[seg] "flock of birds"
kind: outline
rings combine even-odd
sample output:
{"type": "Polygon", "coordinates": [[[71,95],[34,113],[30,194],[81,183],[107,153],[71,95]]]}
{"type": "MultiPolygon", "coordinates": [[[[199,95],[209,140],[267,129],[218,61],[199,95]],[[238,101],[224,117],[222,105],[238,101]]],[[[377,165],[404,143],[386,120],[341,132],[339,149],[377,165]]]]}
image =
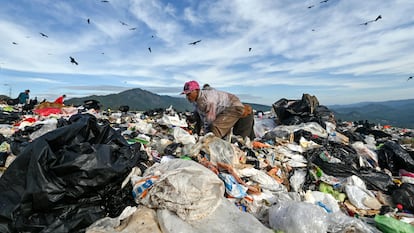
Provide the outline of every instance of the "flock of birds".
{"type": "MultiPolygon", "coordinates": [[[[382,19],[382,15],[378,15],[375,19],[364,22],[358,25],[367,25],[371,23],[376,22],[381,19],[382,19]]],[[[121,25],[129,27],[129,30],[135,30],[138,28],[134,27],[131,27],[126,23],[122,21],[118,21],[121,25]]],[[[75,65],[79,65],[79,64],[74,57],[70,56],[69,58],[71,63],[75,65]]],[[[201,42],[203,40],[198,40],[194,41],[187,44],[192,45],[194,46],[201,42]]],[[[49,38],[49,36],[44,33],[40,32],[39,34],[43,37],[45,38],[49,38]]],[[[320,1],[319,4],[324,4],[329,3],[327,2],[331,0],[322,0],[324,1],[320,1]]],[[[109,3],[109,0],[101,0],[102,3],[109,3]]],[[[91,20],[89,17],[87,20],[87,24],[91,24],[91,20]]],[[[315,7],[315,5],[311,5],[307,7],[309,9],[315,7]]],[[[151,47],[148,47],[149,54],[150,53],[152,53],[152,51],[151,47]]],[[[13,41],[12,44],[14,45],[18,45],[18,43],[13,41]]],[[[252,50],[251,46],[250,48],[249,46],[248,51],[251,52],[252,50]]],[[[412,76],[408,78],[407,81],[412,79],[413,78],[412,76]]],[[[312,29],[312,31],[315,31],[315,29],[312,29]]],[[[154,38],[153,34],[152,37],[153,38],[154,38]]],[[[100,54],[104,54],[103,52],[100,54]]]]}
{"type": "MultiPolygon", "coordinates": [[[[73,57],[71,56],[69,56],[70,62],[71,63],[75,65],[79,65],[78,61],[73,57]]],[[[119,23],[123,26],[125,26],[130,27],[129,30],[135,30],[138,28],[134,27],[131,27],[126,23],[122,21],[119,21],[119,23]]],[[[195,45],[201,42],[201,40],[195,40],[197,41],[190,42],[189,45],[195,45]]],[[[49,38],[50,37],[46,34],[42,32],[39,32],[40,35],[45,38],[49,38]]],[[[91,19],[89,18],[86,19],[87,24],[91,24],[91,19]]],[[[107,0],[101,0],[102,3],[109,3],[109,1],[107,0]]],[[[14,45],[18,45],[18,43],[14,41],[11,43],[14,45]]],[[[151,47],[148,47],[149,52],[151,53],[152,51],[151,47]]],[[[154,38],[154,35],[150,36],[153,38],[154,38]]],[[[100,54],[104,54],[103,52],[100,54]]],[[[251,49],[250,47],[249,52],[251,49]]],[[[26,37],[29,38],[31,37],[26,37]]]]}

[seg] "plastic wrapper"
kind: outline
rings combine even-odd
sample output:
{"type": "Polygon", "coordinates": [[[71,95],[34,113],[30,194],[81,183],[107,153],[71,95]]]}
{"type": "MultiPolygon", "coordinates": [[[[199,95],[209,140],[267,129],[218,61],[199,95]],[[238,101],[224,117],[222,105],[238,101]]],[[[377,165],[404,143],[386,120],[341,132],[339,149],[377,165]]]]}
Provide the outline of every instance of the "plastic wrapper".
{"type": "Polygon", "coordinates": [[[378,157],[376,153],[370,149],[364,144],[361,142],[356,142],[352,144],[352,147],[357,151],[358,155],[362,156],[363,158],[367,160],[368,164],[375,168],[376,167],[378,166],[378,157]]]}
{"type": "Polygon", "coordinates": [[[238,183],[235,179],[231,174],[223,173],[219,173],[219,178],[223,180],[225,186],[225,190],[228,195],[235,198],[244,198],[246,195],[247,197],[247,190],[248,188],[238,183]]]}

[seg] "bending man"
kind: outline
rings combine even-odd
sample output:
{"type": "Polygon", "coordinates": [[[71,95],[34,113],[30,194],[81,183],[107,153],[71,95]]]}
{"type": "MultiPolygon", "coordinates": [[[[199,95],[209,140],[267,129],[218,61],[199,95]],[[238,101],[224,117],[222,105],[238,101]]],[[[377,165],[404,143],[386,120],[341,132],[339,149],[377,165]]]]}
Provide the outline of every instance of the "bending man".
{"type": "Polygon", "coordinates": [[[217,90],[213,88],[200,90],[199,84],[195,81],[190,81],[185,83],[182,94],[185,94],[188,101],[195,104],[198,113],[204,126],[205,133],[212,131],[215,136],[222,138],[229,134],[232,128],[235,135],[239,135],[243,137],[248,137],[253,140],[255,136],[253,128],[254,124],[254,115],[251,106],[242,104],[238,97],[233,94],[217,90]]]}

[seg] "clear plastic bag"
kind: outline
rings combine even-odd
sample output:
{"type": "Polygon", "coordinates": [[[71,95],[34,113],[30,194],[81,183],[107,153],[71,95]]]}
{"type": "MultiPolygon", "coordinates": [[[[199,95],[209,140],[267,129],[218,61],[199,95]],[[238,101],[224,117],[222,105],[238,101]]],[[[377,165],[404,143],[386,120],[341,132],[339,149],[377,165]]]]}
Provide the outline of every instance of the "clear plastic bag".
{"type": "Polygon", "coordinates": [[[285,202],[281,202],[273,206],[269,210],[269,223],[273,230],[279,230],[285,233],[326,233],[328,230],[328,224],[327,215],[325,211],[320,207],[310,203],[302,202],[298,202],[289,201],[285,202]]]}

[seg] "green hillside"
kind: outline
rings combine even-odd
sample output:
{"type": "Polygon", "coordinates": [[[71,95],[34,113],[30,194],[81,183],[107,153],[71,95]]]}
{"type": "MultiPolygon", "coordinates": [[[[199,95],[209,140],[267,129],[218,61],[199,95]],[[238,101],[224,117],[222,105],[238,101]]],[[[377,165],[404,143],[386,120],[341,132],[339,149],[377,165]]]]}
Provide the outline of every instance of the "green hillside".
{"type": "MultiPolygon", "coordinates": [[[[119,94],[114,94],[99,96],[95,95],[79,98],[74,98],[66,100],[65,104],[69,105],[71,104],[76,106],[83,104],[85,100],[93,99],[99,101],[102,105],[102,109],[111,108],[109,109],[117,110],[120,106],[124,105],[128,105],[131,111],[145,111],[158,108],[167,108],[172,105],[175,110],[180,111],[193,111],[193,106],[189,103],[185,97],[175,97],[160,95],[155,94],[145,90],[138,88],[117,93],[119,94]]],[[[260,111],[269,111],[271,108],[271,106],[256,104],[251,104],[254,109],[260,111]]]]}

